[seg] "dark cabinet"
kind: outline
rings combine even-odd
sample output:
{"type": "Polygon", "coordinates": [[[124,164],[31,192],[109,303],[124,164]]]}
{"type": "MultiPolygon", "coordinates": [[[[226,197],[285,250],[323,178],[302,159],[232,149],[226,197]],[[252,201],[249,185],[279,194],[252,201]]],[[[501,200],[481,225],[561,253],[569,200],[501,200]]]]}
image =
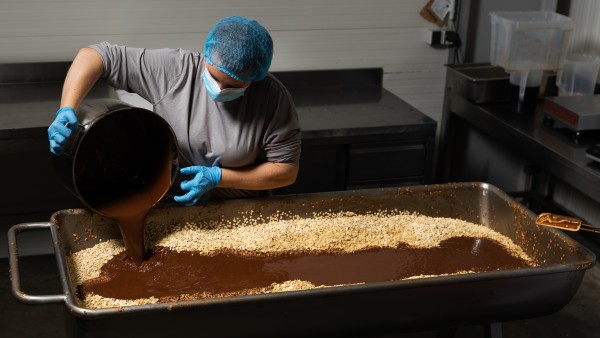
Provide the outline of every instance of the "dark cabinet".
{"type": "MultiPolygon", "coordinates": [[[[377,141],[379,135],[374,135],[355,142],[350,138],[341,143],[328,144],[326,139],[312,140],[303,144],[298,178],[293,185],[275,190],[274,194],[293,194],[381,187],[415,185],[433,183],[433,175],[432,168],[434,132],[429,135],[423,134],[421,138],[377,141]]],[[[408,136],[400,134],[396,137],[408,136]]]]}
{"type": "Polygon", "coordinates": [[[299,173],[296,181],[293,185],[275,190],[274,194],[310,193],[311,192],[344,190],[345,184],[343,173],[346,159],[344,148],[338,145],[329,145],[310,144],[303,145],[300,163],[299,173]]]}
{"type": "MultiPolygon", "coordinates": [[[[8,153],[0,152],[0,160],[4,165],[0,167],[3,194],[0,198],[0,215],[23,214],[41,212],[47,212],[80,205],[77,199],[66,190],[55,173],[51,160],[46,140],[42,138],[29,144],[30,148],[25,151],[8,153]]],[[[0,141],[0,145],[6,142],[0,141]]]]}
{"type": "Polygon", "coordinates": [[[274,194],[291,194],[408,185],[415,185],[433,183],[433,157],[437,123],[392,93],[382,87],[383,72],[381,68],[367,69],[283,72],[274,74],[289,90],[295,102],[302,129],[302,151],[298,177],[293,185],[275,190],[274,194]]]}
{"type": "Polygon", "coordinates": [[[428,140],[414,140],[410,141],[380,142],[353,144],[349,146],[347,168],[347,188],[366,188],[393,185],[420,184],[428,183],[429,179],[427,169],[428,153],[430,146],[428,140]]]}

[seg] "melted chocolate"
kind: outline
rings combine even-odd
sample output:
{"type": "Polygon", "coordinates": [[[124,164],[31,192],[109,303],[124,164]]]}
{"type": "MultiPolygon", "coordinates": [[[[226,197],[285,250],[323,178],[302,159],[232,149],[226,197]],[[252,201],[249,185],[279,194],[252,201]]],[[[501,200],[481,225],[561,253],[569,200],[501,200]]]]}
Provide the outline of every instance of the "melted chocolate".
{"type": "Polygon", "coordinates": [[[145,186],[143,190],[102,205],[96,208],[98,212],[106,216],[115,220],[118,224],[125,246],[127,256],[137,265],[141,264],[144,259],[145,254],[144,235],[144,229],[145,217],[150,210],[160,199],[170,186],[171,166],[169,161],[166,158],[162,167],[160,173],[152,183],[145,186]]]}
{"type": "Polygon", "coordinates": [[[424,249],[401,247],[394,249],[377,248],[353,253],[335,253],[317,252],[255,256],[226,253],[209,256],[191,252],[177,252],[164,248],[157,248],[139,267],[127,261],[124,254],[117,255],[103,266],[101,276],[83,283],[79,289],[79,297],[92,293],[106,297],[120,299],[135,299],[152,297],[178,297],[182,295],[197,295],[201,297],[228,294],[243,294],[248,290],[268,287],[272,284],[293,280],[309,281],[316,285],[334,285],[378,282],[398,280],[413,276],[449,274],[461,271],[473,271],[478,272],[526,267],[530,266],[528,262],[513,256],[501,245],[488,239],[464,237],[455,237],[442,242],[439,247],[424,249]]]}

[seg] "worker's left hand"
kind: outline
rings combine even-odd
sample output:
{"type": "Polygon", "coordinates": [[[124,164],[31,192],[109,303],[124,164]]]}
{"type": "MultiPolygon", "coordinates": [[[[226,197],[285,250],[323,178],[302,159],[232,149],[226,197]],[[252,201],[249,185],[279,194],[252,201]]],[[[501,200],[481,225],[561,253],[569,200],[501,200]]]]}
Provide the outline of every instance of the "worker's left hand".
{"type": "Polygon", "coordinates": [[[174,196],[174,201],[182,203],[186,205],[194,205],[200,198],[204,194],[217,186],[221,179],[221,168],[216,166],[211,167],[201,166],[192,166],[183,168],[179,171],[183,174],[188,175],[193,175],[192,179],[183,181],[180,186],[182,190],[186,191],[188,192],[181,196],[174,196]]]}
{"type": "Polygon", "coordinates": [[[77,117],[73,108],[69,107],[62,107],[57,111],[55,119],[48,129],[48,137],[50,145],[50,150],[53,154],[58,155],[63,154],[66,141],[77,127],[77,117]]]}

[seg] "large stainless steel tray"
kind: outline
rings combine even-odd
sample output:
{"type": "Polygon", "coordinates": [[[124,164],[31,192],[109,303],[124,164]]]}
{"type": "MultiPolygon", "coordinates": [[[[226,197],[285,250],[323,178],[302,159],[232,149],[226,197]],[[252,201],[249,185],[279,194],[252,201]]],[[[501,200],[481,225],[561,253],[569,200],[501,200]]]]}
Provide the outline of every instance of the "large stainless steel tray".
{"type": "Polygon", "coordinates": [[[65,302],[67,329],[71,335],[88,337],[133,336],[157,337],[190,335],[211,337],[252,336],[356,336],[437,328],[480,323],[494,323],[549,314],[558,310],[568,303],[578,288],[586,270],[594,263],[595,255],[559,230],[535,226],[536,216],[496,187],[483,183],[462,183],[396,188],[374,189],[214,202],[192,207],[165,207],[153,209],[147,220],[150,225],[190,221],[209,218],[232,217],[249,210],[267,215],[279,211],[288,211],[308,217],[315,211],[349,211],[363,213],[382,208],[395,208],[413,211],[432,216],[452,217],[483,224],[509,237],[542,264],[538,267],[455,275],[267,294],[106,309],[88,309],[77,306],[65,255],[91,246],[102,240],[119,237],[118,229],[113,222],[81,209],[62,210],[55,213],[49,222],[14,225],[9,232],[11,275],[13,292],[17,299],[26,303],[65,302]],[[35,296],[25,294],[20,289],[16,237],[19,232],[38,228],[50,229],[63,286],[63,294],[35,296]],[[84,237],[90,228],[96,237],[76,241],[74,234],[84,237]]]}

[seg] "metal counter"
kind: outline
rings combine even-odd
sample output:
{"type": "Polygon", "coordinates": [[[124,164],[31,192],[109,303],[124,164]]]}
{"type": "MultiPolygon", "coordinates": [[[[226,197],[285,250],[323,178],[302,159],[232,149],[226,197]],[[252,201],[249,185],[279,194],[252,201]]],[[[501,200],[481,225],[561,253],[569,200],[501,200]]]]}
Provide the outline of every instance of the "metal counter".
{"type": "MultiPolygon", "coordinates": [[[[547,211],[578,217],[591,224],[600,223],[600,214],[597,210],[600,205],[600,165],[585,156],[586,149],[596,143],[600,143],[600,132],[588,132],[577,135],[568,129],[552,127],[547,123],[543,111],[543,99],[539,100],[534,114],[520,114],[512,112],[506,102],[498,103],[476,104],[461,96],[449,85],[447,89],[445,109],[441,124],[437,182],[453,182],[463,180],[478,180],[494,184],[518,199],[530,209],[537,213],[547,211]],[[473,170],[473,163],[477,163],[478,167],[473,170]]],[[[579,232],[571,234],[579,240],[591,240],[600,244],[600,236],[579,232]]]]}
{"type": "Polygon", "coordinates": [[[446,151],[444,155],[446,166],[443,174],[448,175],[448,171],[452,164],[452,153],[461,150],[456,148],[454,143],[457,123],[459,119],[478,129],[512,151],[526,158],[531,162],[537,164],[541,169],[558,178],[600,203],[600,167],[585,156],[585,150],[594,143],[600,142],[600,137],[593,135],[576,143],[573,139],[571,134],[565,130],[554,129],[545,125],[541,104],[533,115],[522,115],[511,113],[505,104],[498,104],[478,105],[458,96],[452,96],[449,100],[448,113],[446,117],[444,142],[446,151]]]}

